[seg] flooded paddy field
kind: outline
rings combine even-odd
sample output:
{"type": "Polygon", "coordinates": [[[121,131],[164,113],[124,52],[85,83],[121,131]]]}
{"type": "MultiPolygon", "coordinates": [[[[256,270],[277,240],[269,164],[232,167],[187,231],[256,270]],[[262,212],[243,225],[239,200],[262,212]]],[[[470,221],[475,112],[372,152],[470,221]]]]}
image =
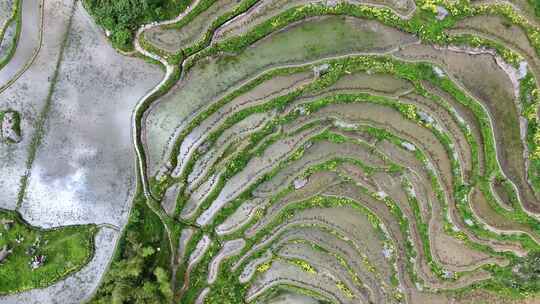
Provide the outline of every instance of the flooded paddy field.
{"type": "Polygon", "coordinates": [[[46,30],[46,36],[43,40],[43,44],[34,64],[14,83],[1,92],[2,110],[10,109],[19,113],[22,137],[20,143],[9,145],[1,145],[0,150],[1,158],[0,167],[1,177],[0,186],[3,190],[3,194],[0,199],[0,207],[12,210],[17,207],[21,178],[26,175],[26,162],[29,156],[29,148],[32,142],[32,136],[38,128],[37,123],[40,119],[41,111],[45,107],[52,79],[56,70],[62,44],[73,7],[71,1],[51,1],[44,9],[44,21],[47,25],[46,30]],[[35,83],[43,84],[38,86],[31,85],[35,83]]]}
{"type": "Polygon", "coordinates": [[[539,60],[534,47],[527,36],[525,31],[521,28],[508,22],[503,18],[495,16],[479,16],[471,18],[465,19],[459,22],[447,32],[452,35],[470,34],[489,37],[491,39],[503,43],[512,49],[519,51],[535,74],[538,74],[539,64],[539,60]]]}
{"type": "Polygon", "coordinates": [[[162,73],[157,67],[141,64],[134,64],[136,60],[120,56],[108,45],[80,4],[77,3],[58,70],[59,74],[53,89],[48,116],[43,125],[42,143],[37,150],[20,210],[29,221],[44,226],[57,226],[66,224],[105,223],[121,226],[127,215],[129,204],[135,188],[134,155],[131,149],[131,111],[140,97],[159,82],[162,73]]]}
{"type": "Polygon", "coordinates": [[[18,12],[17,8],[20,2],[20,1],[11,0],[7,0],[0,3],[0,62],[3,62],[0,66],[4,66],[7,62],[9,56],[15,46],[18,21],[20,16],[17,12],[18,12]]]}
{"type": "MultiPolygon", "coordinates": [[[[47,257],[50,267],[57,267],[53,274],[38,281],[35,277],[30,284],[20,281],[21,286],[12,286],[8,293],[37,287],[46,288],[0,297],[1,303],[77,303],[89,297],[99,283],[113,253],[122,227],[126,221],[136,182],[134,163],[135,156],[131,149],[131,112],[140,97],[158,83],[163,74],[159,68],[118,54],[110,45],[78,1],[48,1],[42,6],[39,2],[23,1],[27,5],[34,5],[36,13],[43,10],[43,39],[31,65],[11,84],[0,91],[2,122],[2,136],[10,136],[7,120],[16,118],[20,134],[19,140],[2,141],[0,148],[2,177],[0,184],[3,193],[0,200],[1,209],[16,210],[21,216],[25,224],[34,226],[38,229],[51,228],[55,231],[64,231],[63,226],[77,225],[81,230],[98,231],[89,240],[88,258],[79,262],[66,255],[59,265],[53,264],[67,248],[56,247],[47,257]],[[127,71],[123,68],[127,66],[133,67],[127,71]]],[[[15,238],[4,235],[8,251],[17,246],[15,238]]],[[[29,277],[36,276],[26,261],[21,267],[23,273],[30,272],[29,277]]],[[[65,243],[74,250],[83,250],[82,245],[65,243]]],[[[65,239],[75,238],[76,234],[68,232],[65,239]]],[[[32,22],[23,20],[23,25],[32,26],[32,22]]],[[[32,34],[39,34],[40,29],[34,29],[32,34]]],[[[18,45],[26,43],[22,37],[18,45]]],[[[29,261],[28,253],[21,253],[29,261]]],[[[24,234],[16,237],[30,238],[24,234]]],[[[8,65],[0,73],[7,72],[8,65]]],[[[26,11],[25,17],[33,15],[26,11]]]]}
{"type": "MultiPolygon", "coordinates": [[[[16,17],[20,19],[20,31],[15,48],[14,53],[7,63],[3,65],[0,71],[0,90],[2,91],[17,78],[31,65],[41,46],[42,38],[44,5],[42,1],[21,1],[20,8],[20,16],[16,17]]],[[[9,29],[10,35],[13,35],[13,29],[9,29]]],[[[7,37],[6,43],[8,43],[10,37],[7,37]]],[[[13,23],[18,26],[18,21],[13,23]]]]}
{"type": "MultiPolygon", "coordinates": [[[[44,2],[42,36],[34,62],[17,77],[8,77],[0,93],[0,139],[0,164],[1,208],[16,211],[29,227],[67,229],[71,224],[93,233],[92,256],[69,274],[57,277],[35,289],[17,293],[15,288],[0,297],[0,303],[60,303],[180,303],[184,304],[289,303],[479,303],[480,299],[495,303],[536,303],[539,294],[540,218],[540,94],[538,88],[540,29],[528,2],[388,0],[351,1],[201,0],[192,2],[178,18],[133,29],[134,52],[117,52],[78,1],[44,2]]],[[[10,64],[22,63],[16,52],[10,64]]]]}
{"type": "MultiPolygon", "coordinates": [[[[241,35],[248,32],[258,25],[271,18],[274,17],[287,10],[295,7],[312,3],[316,3],[316,1],[302,0],[285,1],[283,0],[274,0],[270,1],[260,1],[244,13],[229,21],[217,30],[214,32],[213,40],[217,42],[232,37],[241,35]]],[[[362,4],[376,6],[382,6],[390,8],[394,10],[401,15],[408,15],[413,12],[415,5],[413,1],[403,0],[392,1],[383,0],[361,1],[354,0],[349,2],[357,4],[362,4]]]]}
{"type": "Polygon", "coordinates": [[[146,121],[145,135],[149,152],[150,164],[159,162],[170,136],[183,120],[189,120],[192,113],[205,106],[205,101],[211,99],[218,99],[234,87],[242,84],[266,70],[280,66],[300,64],[330,56],[337,56],[349,53],[384,51],[391,50],[401,43],[407,43],[415,39],[397,30],[389,29],[385,31],[384,26],[376,22],[337,17],[311,19],[306,23],[292,25],[284,30],[268,37],[235,56],[227,55],[222,55],[216,58],[209,58],[196,65],[184,75],[184,81],[178,83],[177,87],[156,103],[148,114],[146,121]],[[186,105],[185,100],[191,100],[186,105]]]}
{"type": "Polygon", "coordinates": [[[16,1],[14,0],[6,0],[8,1],[3,1],[0,5],[0,23],[2,26],[2,28],[7,24],[8,20],[12,17],[15,7],[16,1]]]}
{"type": "Polygon", "coordinates": [[[398,53],[396,56],[410,60],[424,60],[428,58],[443,65],[448,66],[449,73],[458,80],[462,82],[464,87],[486,107],[492,120],[497,148],[498,159],[504,171],[512,181],[516,183],[527,209],[534,210],[537,199],[534,195],[526,178],[527,173],[523,156],[524,145],[521,139],[520,128],[520,114],[516,104],[519,97],[514,95],[514,89],[510,78],[489,54],[463,51],[441,50],[419,46],[413,46],[398,53]],[[483,71],[482,74],[490,76],[479,79],[475,76],[477,71],[483,71]],[[421,49],[425,49],[424,53],[421,49]]]}
{"type": "Polygon", "coordinates": [[[152,28],[144,32],[144,38],[150,43],[161,49],[171,53],[176,53],[198,41],[209,29],[215,19],[232,10],[235,6],[240,3],[236,0],[219,0],[214,2],[211,6],[195,17],[188,23],[177,24],[152,28]]]}

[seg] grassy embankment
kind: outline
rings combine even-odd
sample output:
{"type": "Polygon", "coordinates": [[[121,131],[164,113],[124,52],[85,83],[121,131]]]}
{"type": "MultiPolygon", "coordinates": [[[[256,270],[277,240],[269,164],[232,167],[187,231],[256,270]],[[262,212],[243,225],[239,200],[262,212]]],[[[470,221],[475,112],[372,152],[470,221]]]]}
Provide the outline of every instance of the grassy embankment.
{"type": "Polygon", "coordinates": [[[71,226],[47,230],[34,227],[23,221],[17,213],[0,209],[0,221],[14,221],[6,231],[4,225],[0,225],[0,250],[6,245],[12,252],[5,261],[0,264],[0,294],[14,293],[34,288],[45,287],[78,270],[88,263],[93,255],[94,245],[94,237],[97,231],[97,226],[71,226]],[[42,255],[46,256],[45,264],[33,271],[30,265],[32,256],[42,255]],[[35,252],[29,250],[35,246],[35,252]]]}

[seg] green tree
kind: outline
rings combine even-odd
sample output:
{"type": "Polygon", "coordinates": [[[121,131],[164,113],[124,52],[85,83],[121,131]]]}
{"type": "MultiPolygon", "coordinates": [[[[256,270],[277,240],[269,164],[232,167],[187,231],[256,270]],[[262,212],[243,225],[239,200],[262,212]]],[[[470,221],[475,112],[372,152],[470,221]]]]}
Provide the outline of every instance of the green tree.
{"type": "Polygon", "coordinates": [[[173,294],[170,284],[170,274],[161,267],[156,267],[152,266],[154,261],[156,250],[149,246],[143,247],[134,234],[128,234],[126,238],[127,243],[123,252],[125,258],[114,263],[106,276],[97,296],[92,303],[100,304],[111,303],[115,304],[134,303],[168,303],[172,302],[173,294]]]}
{"type": "Polygon", "coordinates": [[[96,22],[110,32],[110,37],[114,46],[121,49],[128,49],[132,48],[134,33],[141,24],[172,18],[183,10],[189,1],[183,0],[84,0],[84,4],[86,8],[94,18],[96,22]]]}

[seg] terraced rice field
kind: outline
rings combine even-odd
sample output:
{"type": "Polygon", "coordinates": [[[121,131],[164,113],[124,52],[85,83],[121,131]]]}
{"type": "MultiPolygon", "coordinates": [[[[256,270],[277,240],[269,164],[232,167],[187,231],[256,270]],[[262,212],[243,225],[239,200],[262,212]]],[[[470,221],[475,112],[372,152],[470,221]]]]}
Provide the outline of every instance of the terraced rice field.
{"type": "MultiPolygon", "coordinates": [[[[71,223],[118,225],[124,231],[103,279],[93,278],[97,289],[75,299],[91,298],[90,303],[284,303],[540,303],[540,57],[540,21],[529,1],[405,0],[290,1],[274,0],[196,0],[174,20],[145,24],[135,33],[134,52],[163,67],[166,74],[160,83],[144,93],[135,81],[129,85],[140,88],[138,94],[118,94],[131,108],[131,135],[138,185],[127,220],[120,206],[110,209],[97,202],[71,223]],[[95,214],[97,207],[112,213],[102,217],[95,214]]],[[[61,227],[52,214],[40,217],[37,206],[42,201],[63,200],[57,196],[40,197],[39,181],[30,175],[27,194],[17,210],[34,221],[61,227]]],[[[64,97],[78,90],[68,76],[59,78],[55,112],[70,117],[64,97]]],[[[78,44],[90,45],[73,32],[64,61],[77,57],[78,44]]],[[[120,173],[129,188],[129,165],[116,153],[106,164],[123,166],[120,173]]],[[[127,199],[109,194],[120,189],[96,182],[95,187],[104,193],[98,201],[127,199]]],[[[47,144],[35,164],[46,166],[55,148],[47,144]]],[[[126,143],[107,139],[108,154],[125,150],[126,143]]],[[[116,173],[107,167],[90,176],[108,178],[112,184],[116,173]]],[[[56,144],[64,137],[49,131],[44,142],[56,144]]],[[[105,107],[108,95],[104,93],[95,97],[105,107]]],[[[58,126],[72,126],[70,119],[58,121],[58,126]]],[[[103,117],[105,113],[86,111],[93,117],[103,117]]],[[[106,125],[99,128],[99,135],[105,137],[106,125]]],[[[68,151],[75,151],[77,144],[67,145],[68,151]]],[[[25,296],[9,299],[23,303],[25,296]]],[[[127,118],[125,111],[110,107],[127,118]]],[[[100,83],[87,89],[99,90],[100,83]]],[[[69,76],[78,72],[63,70],[69,76]]]]}
{"type": "Polygon", "coordinates": [[[20,27],[20,8],[19,8],[21,1],[7,0],[0,3],[0,68],[7,64],[13,54],[14,49],[17,39],[18,28],[20,27]]]}
{"type": "MultiPolygon", "coordinates": [[[[157,293],[167,301],[187,303],[476,303],[481,299],[503,303],[536,303],[537,282],[525,270],[540,248],[539,197],[540,132],[538,125],[540,98],[536,80],[540,50],[540,31],[535,14],[506,2],[430,1],[357,1],[312,3],[308,1],[204,1],[196,2],[175,21],[149,26],[138,32],[139,50],[168,66],[169,77],[141,103],[135,135],[142,189],[127,233],[142,234],[131,245],[163,246],[148,265],[164,270],[170,275],[170,289],[157,293]],[[161,224],[160,237],[148,243],[143,236],[149,233],[142,214],[150,214],[161,224]]],[[[101,303],[110,298],[123,279],[113,279],[117,267],[137,256],[128,244],[93,301],[101,303]]]]}

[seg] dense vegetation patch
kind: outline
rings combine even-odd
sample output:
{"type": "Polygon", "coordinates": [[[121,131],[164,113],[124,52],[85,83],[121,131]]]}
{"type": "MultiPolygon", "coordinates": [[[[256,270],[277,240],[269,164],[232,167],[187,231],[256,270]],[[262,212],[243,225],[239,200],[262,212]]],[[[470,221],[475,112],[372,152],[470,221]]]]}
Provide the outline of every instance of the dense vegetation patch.
{"type": "Polygon", "coordinates": [[[84,4],[87,9],[95,19],[97,23],[109,32],[109,36],[114,46],[120,49],[127,50],[131,49],[135,32],[140,25],[156,21],[165,20],[173,18],[189,4],[189,0],[84,0],[84,4]]]}
{"type": "Polygon", "coordinates": [[[168,241],[159,218],[144,205],[139,196],[137,200],[124,236],[118,248],[117,255],[99,290],[93,303],[166,303],[172,301],[172,293],[170,282],[168,241]]]}
{"type": "Polygon", "coordinates": [[[94,245],[94,237],[97,231],[96,226],[71,226],[48,230],[37,229],[24,222],[16,212],[0,210],[0,256],[4,258],[0,262],[0,294],[12,293],[35,288],[45,287],[78,270],[88,263],[93,255],[94,245]]]}

